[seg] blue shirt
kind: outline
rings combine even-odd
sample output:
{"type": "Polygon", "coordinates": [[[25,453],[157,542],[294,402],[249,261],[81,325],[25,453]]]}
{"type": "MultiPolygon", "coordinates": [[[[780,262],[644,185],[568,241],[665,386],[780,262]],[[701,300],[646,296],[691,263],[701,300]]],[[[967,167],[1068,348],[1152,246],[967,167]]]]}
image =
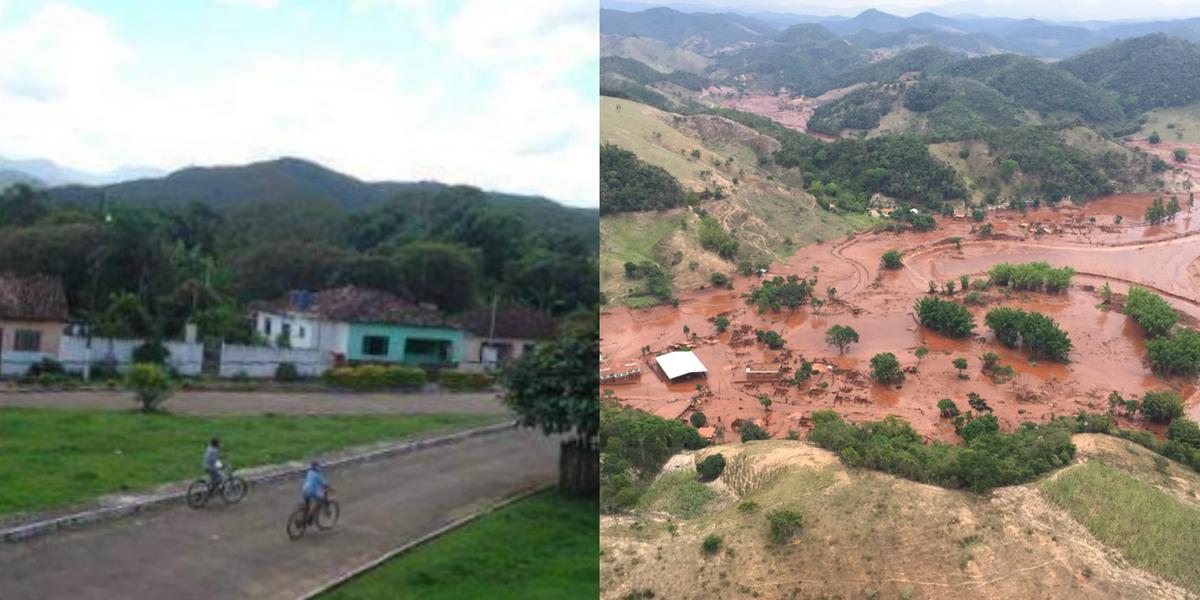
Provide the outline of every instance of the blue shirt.
{"type": "Polygon", "coordinates": [[[214,468],[219,458],[220,450],[214,446],[210,445],[206,447],[203,462],[203,466],[206,470],[214,468]]]}
{"type": "Polygon", "coordinates": [[[313,497],[318,496],[326,484],[324,474],[310,468],[307,472],[302,489],[304,497],[313,497]]]}

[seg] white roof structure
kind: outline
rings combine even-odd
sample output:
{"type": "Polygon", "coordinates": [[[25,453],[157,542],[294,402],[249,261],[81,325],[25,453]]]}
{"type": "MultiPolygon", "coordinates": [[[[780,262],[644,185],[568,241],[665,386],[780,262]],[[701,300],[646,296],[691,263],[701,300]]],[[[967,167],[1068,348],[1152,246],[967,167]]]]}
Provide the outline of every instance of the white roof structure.
{"type": "Polygon", "coordinates": [[[654,358],[667,377],[672,380],[689,374],[707,374],[707,369],[692,351],[676,351],[658,356],[654,358]]]}

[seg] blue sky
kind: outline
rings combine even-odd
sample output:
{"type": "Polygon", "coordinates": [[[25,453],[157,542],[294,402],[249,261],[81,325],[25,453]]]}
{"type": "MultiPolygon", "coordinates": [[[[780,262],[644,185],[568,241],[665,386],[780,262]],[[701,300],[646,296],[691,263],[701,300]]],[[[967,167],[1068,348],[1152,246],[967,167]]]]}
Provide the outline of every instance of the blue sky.
{"type": "Polygon", "coordinates": [[[499,2],[490,0],[315,0],[65,1],[0,0],[0,149],[5,158],[47,158],[72,167],[99,172],[126,165],[171,169],[192,164],[230,164],[289,155],[313,159],[365,179],[432,179],[512,192],[541,194],[570,204],[596,206],[598,199],[597,3],[593,0],[499,2]]]}

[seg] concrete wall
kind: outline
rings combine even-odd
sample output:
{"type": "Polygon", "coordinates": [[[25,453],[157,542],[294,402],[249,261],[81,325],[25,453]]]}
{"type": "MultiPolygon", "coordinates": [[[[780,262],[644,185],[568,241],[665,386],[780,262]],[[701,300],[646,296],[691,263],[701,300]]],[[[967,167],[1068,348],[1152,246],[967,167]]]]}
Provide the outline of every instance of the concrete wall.
{"type": "Polygon", "coordinates": [[[289,340],[291,348],[302,349],[309,349],[320,348],[320,327],[322,323],[318,320],[292,313],[283,314],[259,312],[255,316],[255,328],[258,333],[268,340],[270,344],[275,344],[286,324],[289,331],[289,340]],[[270,320],[270,330],[268,334],[267,325],[270,320]]]}
{"type": "Polygon", "coordinates": [[[40,332],[40,347],[36,350],[28,350],[24,352],[56,353],[60,338],[63,334],[66,323],[18,321],[0,320],[0,353],[7,352],[16,352],[14,345],[17,331],[26,330],[40,332]]]}
{"type": "MultiPolygon", "coordinates": [[[[119,371],[126,371],[133,363],[133,351],[144,343],[142,339],[125,339],[93,338],[89,341],[87,337],[69,336],[62,336],[57,353],[57,359],[63,364],[65,369],[72,372],[83,372],[87,364],[114,364],[119,371]]],[[[198,343],[190,343],[178,341],[167,341],[162,344],[171,352],[166,362],[168,367],[183,375],[197,375],[201,373],[203,356],[203,346],[198,343]]]]}
{"type": "Polygon", "coordinates": [[[463,341],[463,352],[460,365],[465,368],[489,369],[498,365],[489,364],[483,350],[484,345],[488,343],[507,347],[507,356],[503,350],[497,353],[500,358],[499,363],[503,364],[520,358],[523,354],[527,345],[532,346],[535,341],[512,338],[494,338],[490,340],[468,333],[463,341]]]}
{"type": "Polygon", "coordinates": [[[245,376],[253,378],[274,378],[278,365],[285,362],[294,364],[301,376],[318,377],[331,367],[331,353],[314,349],[286,349],[264,346],[253,346],[222,344],[219,376],[224,377],[245,376]]]}

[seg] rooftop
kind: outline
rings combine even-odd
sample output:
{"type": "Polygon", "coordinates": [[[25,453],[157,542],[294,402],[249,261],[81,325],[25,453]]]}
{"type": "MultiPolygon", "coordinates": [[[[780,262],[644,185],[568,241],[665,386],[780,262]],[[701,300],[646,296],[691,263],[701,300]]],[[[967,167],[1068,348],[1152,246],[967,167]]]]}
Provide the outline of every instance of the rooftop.
{"type": "Polygon", "coordinates": [[[10,274],[0,274],[0,319],[14,320],[66,322],[69,317],[68,305],[61,280],[52,277],[40,275],[21,277],[10,274]]]}
{"type": "Polygon", "coordinates": [[[308,314],[331,321],[399,324],[432,327],[453,327],[457,326],[437,309],[413,303],[383,290],[350,285],[311,293],[298,292],[277,300],[252,303],[251,308],[258,311],[282,313],[293,312],[308,314]]]}
{"type": "MultiPolygon", "coordinates": [[[[552,337],[557,329],[557,323],[554,318],[539,312],[517,307],[500,307],[496,309],[494,337],[517,339],[542,339],[552,337]]],[[[482,307],[466,313],[462,319],[465,329],[480,337],[490,336],[492,311],[490,307],[482,307]]]]}
{"type": "Polygon", "coordinates": [[[675,379],[686,375],[707,373],[707,369],[692,351],[675,351],[655,357],[656,361],[668,379],[675,379]]]}

